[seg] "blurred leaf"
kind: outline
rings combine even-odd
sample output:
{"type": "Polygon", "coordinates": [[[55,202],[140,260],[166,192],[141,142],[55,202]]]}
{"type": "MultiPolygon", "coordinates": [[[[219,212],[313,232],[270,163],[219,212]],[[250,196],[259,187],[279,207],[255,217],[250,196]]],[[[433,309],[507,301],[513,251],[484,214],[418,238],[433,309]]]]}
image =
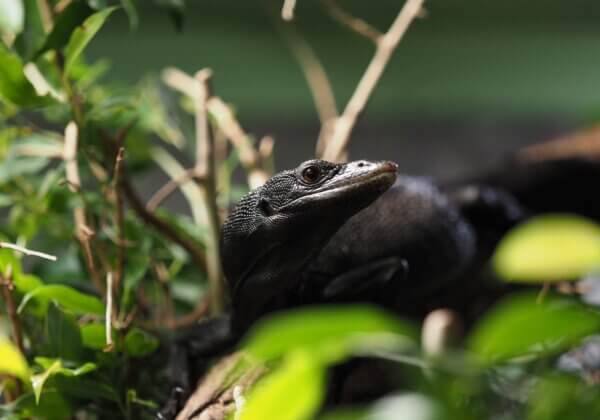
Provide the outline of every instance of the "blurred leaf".
{"type": "Polygon", "coordinates": [[[529,403],[527,420],[578,420],[588,418],[600,418],[600,394],[597,387],[591,387],[587,386],[575,378],[564,375],[554,375],[543,377],[537,384],[529,403]]]}
{"type": "MultiPolygon", "coordinates": [[[[104,324],[98,323],[94,323],[92,324],[87,324],[80,327],[83,345],[86,347],[98,350],[103,350],[106,346],[106,328],[104,324]]],[[[116,337],[113,330],[113,339],[116,339],[116,337]]]]}
{"type": "Polygon", "coordinates": [[[183,26],[184,14],[185,4],[185,0],[154,0],[156,4],[166,8],[175,26],[178,31],[182,30],[183,26]]]}
{"type": "Polygon", "coordinates": [[[31,418],[49,420],[64,420],[71,417],[71,410],[68,404],[56,389],[47,389],[44,392],[44,398],[37,404],[33,393],[28,393],[20,397],[14,404],[15,408],[19,411],[19,419],[29,419],[31,418]]]}
{"type": "Polygon", "coordinates": [[[287,356],[279,367],[271,374],[258,383],[251,392],[241,413],[240,420],[262,420],[267,419],[290,420],[305,420],[313,417],[320,405],[324,396],[325,374],[324,368],[313,359],[311,354],[301,351],[296,351],[287,356]]]}
{"type": "Polygon", "coordinates": [[[137,393],[135,389],[129,389],[127,392],[127,402],[130,404],[135,404],[155,410],[159,407],[154,401],[142,399],[138,397],[137,393]]]}
{"type": "Polygon", "coordinates": [[[128,17],[131,29],[137,29],[139,22],[139,18],[137,10],[135,5],[134,0],[121,0],[121,3],[128,17]]]}
{"type": "Polygon", "coordinates": [[[24,23],[25,12],[22,0],[2,0],[0,3],[0,32],[16,35],[22,31],[24,23]]]}
{"type": "Polygon", "coordinates": [[[119,397],[115,388],[115,384],[110,384],[80,377],[69,377],[59,376],[55,378],[57,386],[64,394],[78,398],[83,399],[95,400],[100,399],[115,402],[119,402],[119,397]]]}
{"type": "Polygon", "coordinates": [[[89,314],[104,315],[105,308],[101,300],[92,296],[84,294],[68,286],[60,285],[46,285],[38,287],[23,297],[18,309],[19,313],[23,311],[29,301],[35,298],[40,301],[46,307],[50,301],[54,301],[64,308],[78,314],[89,314]]]}
{"type": "Polygon", "coordinates": [[[122,310],[129,310],[134,302],[134,293],[137,288],[140,281],[141,281],[148,270],[150,265],[150,258],[148,253],[141,254],[136,253],[132,250],[128,256],[128,263],[125,268],[124,276],[122,297],[120,306],[122,310]]]}
{"type": "Polygon", "coordinates": [[[81,26],[76,28],[70,38],[68,43],[65,48],[65,72],[67,75],[75,62],[95,35],[103,25],[110,14],[115,11],[118,7],[110,7],[95,13],[86,19],[81,26]]]}
{"type": "Polygon", "coordinates": [[[44,104],[50,102],[44,97],[40,97],[36,94],[35,90],[31,84],[26,78],[23,72],[23,64],[20,58],[15,54],[11,52],[0,41],[0,96],[13,104],[18,106],[27,107],[44,104]]]}
{"type": "Polygon", "coordinates": [[[27,382],[29,376],[28,365],[24,357],[18,349],[11,342],[4,338],[0,338],[0,373],[5,374],[13,375],[27,382]]]}
{"type": "Polygon", "coordinates": [[[589,220],[579,216],[554,214],[540,216],[530,220],[512,230],[501,242],[497,248],[493,260],[496,272],[505,279],[524,282],[545,282],[562,281],[566,279],[575,279],[600,266],[600,226],[589,220]]]}
{"type": "Polygon", "coordinates": [[[14,140],[9,151],[9,158],[22,158],[23,156],[32,157],[41,156],[45,157],[62,158],[63,150],[64,146],[61,140],[52,135],[34,134],[29,136],[20,137],[14,140]]]}
{"type": "Polygon", "coordinates": [[[38,57],[48,50],[61,50],[68,42],[74,30],[89,16],[95,11],[82,1],[72,1],[57,17],[51,31],[48,35],[44,44],[37,52],[35,57],[38,57]]]}
{"type": "Polygon", "coordinates": [[[498,304],[487,314],[478,323],[468,339],[469,347],[474,354],[484,363],[492,363],[533,352],[540,354],[554,353],[566,348],[585,336],[600,329],[600,315],[572,301],[566,299],[553,297],[546,297],[542,303],[536,303],[536,296],[527,294],[508,298],[498,304]]]}
{"type": "Polygon", "coordinates": [[[77,324],[72,317],[64,313],[54,304],[48,305],[48,312],[46,318],[46,327],[45,336],[47,343],[45,351],[48,356],[75,361],[79,360],[83,352],[83,347],[81,335],[77,324]]]}
{"type": "Polygon", "coordinates": [[[0,163],[0,184],[4,184],[18,176],[36,174],[46,167],[50,163],[49,159],[40,157],[29,157],[27,158],[12,158],[0,163]]]}
{"type": "Polygon", "coordinates": [[[46,37],[40,12],[38,7],[37,0],[25,0],[23,1],[25,13],[24,20],[24,26],[23,30],[16,39],[13,46],[23,59],[25,62],[29,61],[39,49],[43,43],[46,37]]]}
{"type": "Polygon", "coordinates": [[[88,362],[74,369],[64,367],[60,359],[50,359],[41,357],[37,357],[35,360],[44,370],[43,372],[31,376],[31,381],[36,399],[36,403],[39,403],[43,388],[46,381],[52,376],[56,374],[64,375],[70,377],[80,376],[96,369],[96,365],[88,362]]]}
{"type": "Polygon", "coordinates": [[[289,311],[275,315],[258,322],[245,340],[244,347],[252,355],[263,360],[273,359],[300,348],[310,353],[314,357],[327,363],[340,360],[354,352],[363,353],[387,347],[401,348],[414,345],[416,332],[413,328],[374,306],[331,306],[315,307],[289,311]]]}
{"type": "Polygon", "coordinates": [[[124,341],[125,351],[132,357],[143,357],[148,355],[155,351],[158,347],[159,343],[155,337],[138,328],[132,328],[127,334],[124,341]]]}

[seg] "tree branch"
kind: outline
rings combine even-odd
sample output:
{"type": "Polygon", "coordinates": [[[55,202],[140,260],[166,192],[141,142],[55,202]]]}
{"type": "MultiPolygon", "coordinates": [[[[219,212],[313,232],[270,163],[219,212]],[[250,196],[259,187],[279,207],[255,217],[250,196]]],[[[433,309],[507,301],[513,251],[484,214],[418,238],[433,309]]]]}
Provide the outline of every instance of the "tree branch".
{"type": "Polygon", "coordinates": [[[337,21],[344,26],[364,37],[370,40],[376,44],[383,34],[378,30],[362,19],[353,16],[347,12],[338,4],[336,0],[321,0],[322,2],[333,19],[337,21]]]}
{"type": "Polygon", "coordinates": [[[323,156],[325,160],[338,161],[344,156],[350,136],[358,118],[364,109],[394,51],[413,20],[419,15],[424,0],[407,0],[387,32],[377,39],[376,50],[372,59],[340,117],[336,119],[332,135],[327,141],[323,156]]]}
{"type": "Polygon", "coordinates": [[[196,120],[196,155],[195,172],[204,180],[201,184],[208,221],[209,233],[207,243],[207,274],[210,287],[210,307],[212,315],[222,312],[224,300],[223,291],[223,276],[221,267],[219,246],[220,228],[221,222],[217,205],[216,172],[216,166],[214,156],[214,142],[210,134],[208,119],[207,101],[211,94],[209,84],[212,73],[209,69],[202,69],[195,74],[195,79],[197,86],[195,98],[196,120]]]}
{"type": "Polygon", "coordinates": [[[286,21],[290,21],[293,20],[294,16],[294,11],[296,4],[296,0],[284,0],[283,7],[282,5],[281,15],[282,19],[286,21]]]}
{"type": "MultiPolygon", "coordinates": [[[[90,238],[94,235],[94,231],[87,226],[84,206],[80,205],[73,208],[73,214],[75,225],[75,235],[80,243],[84,254],[86,265],[96,289],[103,294],[104,288],[100,275],[96,267],[90,244],[90,238]]],[[[63,157],[65,164],[67,183],[72,192],[76,192],[81,191],[81,184],[77,161],[78,135],[78,128],[75,122],[71,121],[66,126],[65,131],[64,152],[63,157]]]]}
{"type": "Polygon", "coordinates": [[[4,242],[0,242],[0,248],[11,249],[19,252],[29,256],[34,256],[42,258],[53,261],[57,261],[57,257],[53,255],[38,251],[31,250],[21,246],[15,244],[4,242]]]}
{"type": "Polygon", "coordinates": [[[195,264],[203,270],[206,270],[206,263],[203,251],[189,238],[179,232],[168,223],[148,211],[146,207],[134,189],[126,176],[123,176],[121,183],[122,188],[125,195],[132,208],[141,219],[148,225],[152,227],[165,236],[185,249],[189,254],[195,264]]]}

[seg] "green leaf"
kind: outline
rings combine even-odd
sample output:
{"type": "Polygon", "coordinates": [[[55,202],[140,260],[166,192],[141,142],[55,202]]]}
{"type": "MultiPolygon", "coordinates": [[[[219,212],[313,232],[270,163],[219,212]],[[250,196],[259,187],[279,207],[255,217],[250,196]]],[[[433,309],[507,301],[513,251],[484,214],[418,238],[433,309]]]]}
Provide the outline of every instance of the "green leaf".
{"type": "Polygon", "coordinates": [[[544,282],[563,281],[567,279],[576,279],[600,266],[600,226],[589,220],[579,216],[571,215],[552,214],[537,217],[528,221],[512,230],[500,243],[493,258],[493,264],[496,271],[500,276],[511,281],[530,282],[544,282]]]}
{"type": "Polygon", "coordinates": [[[38,0],[24,0],[23,4],[25,9],[24,24],[24,28],[14,42],[14,47],[25,62],[30,61],[34,55],[39,49],[45,40],[46,36],[44,29],[41,15],[38,6],[38,0]]]}
{"type": "Polygon", "coordinates": [[[280,313],[259,322],[250,332],[244,343],[245,349],[254,356],[265,361],[277,358],[291,351],[301,349],[311,353],[326,363],[338,361],[353,353],[366,353],[386,347],[403,348],[414,345],[416,333],[412,327],[381,310],[373,306],[329,306],[306,308],[280,313]]]}
{"type": "Polygon", "coordinates": [[[37,299],[45,308],[50,301],[55,301],[62,307],[77,314],[90,314],[103,315],[105,311],[104,304],[98,298],[84,294],[70,287],[63,285],[46,285],[38,287],[24,296],[18,308],[18,313],[22,312],[27,305],[32,299],[37,299]]]}
{"type": "Polygon", "coordinates": [[[81,377],[71,377],[57,376],[56,381],[57,387],[66,395],[78,398],[92,400],[101,399],[119,403],[119,396],[115,389],[115,385],[88,379],[81,377]]]}
{"type": "MultiPolygon", "coordinates": [[[[106,328],[104,324],[96,323],[91,324],[87,324],[80,327],[83,345],[86,347],[98,350],[103,350],[106,346],[106,328]]],[[[116,338],[113,330],[113,339],[116,338]]]]}
{"type": "Polygon", "coordinates": [[[555,353],[570,346],[586,335],[598,330],[600,326],[600,315],[573,301],[566,299],[554,297],[546,297],[542,303],[536,302],[536,296],[531,294],[509,297],[494,308],[478,323],[468,339],[469,348],[481,361],[486,364],[499,362],[510,358],[531,353],[542,354],[548,354],[555,353]]]}
{"type": "Polygon", "coordinates": [[[5,339],[0,339],[0,373],[13,375],[27,382],[29,375],[29,370],[28,365],[24,357],[21,353],[12,343],[5,339]]]}
{"type": "Polygon", "coordinates": [[[45,325],[45,338],[47,341],[44,353],[49,356],[62,359],[76,361],[80,360],[83,353],[83,347],[81,335],[79,328],[73,317],[63,312],[54,304],[49,304],[45,325]]]}
{"type": "Polygon", "coordinates": [[[44,394],[44,398],[37,404],[34,395],[29,392],[20,397],[14,404],[15,408],[20,414],[19,419],[31,418],[49,420],[64,420],[70,418],[72,414],[68,404],[56,389],[46,387],[44,394]]]}
{"type": "Polygon", "coordinates": [[[25,13],[22,0],[2,0],[0,3],[0,32],[16,35],[22,31],[24,22],[25,13]]]}
{"type": "Polygon", "coordinates": [[[241,412],[240,420],[262,420],[267,419],[290,420],[303,420],[312,418],[320,406],[324,396],[325,374],[324,367],[315,361],[309,353],[301,351],[296,351],[287,356],[277,370],[257,384],[250,394],[241,412]]]}
{"type": "Polygon", "coordinates": [[[139,23],[139,18],[137,10],[135,5],[134,0],[121,0],[121,3],[128,17],[131,29],[136,29],[139,23]]]}
{"type": "Polygon", "coordinates": [[[89,16],[95,11],[82,1],[73,1],[59,14],[51,31],[48,35],[42,47],[35,54],[36,59],[45,52],[49,50],[60,50],[68,43],[70,38],[77,27],[83,23],[89,16]]]}
{"type": "Polygon", "coordinates": [[[125,346],[125,351],[132,357],[143,357],[148,355],[155,351],[158,347],[159,343],[155,337],[138,328],[133,328],[126,335],[124,344],[125,346]]]}
{"type": "Polygon", "coordinates": [[[29,107],[43,104],[48,102],[47,99],[38,96],[30,82],[26,78],[23,71],[23,64],[20,58],[15,54],[11,52],[0,41],[0,96],[15,105],[25,107],[29,107]]]}
{"type": "Polygon", "coordinates": [[[65,48],[65,72],[67,75],[75,62],[95,35],[103,25],[110,14],[115,11],[118,7],[110,7],[95,13],[86,19],[80,27],[77,27],[71,36],[67,45],[65,48]]]}
{"type": "Polygon", "coordinates": [[[600,418],[600,397],[597,387],[587,386],[575,378],[570,376],[553,374],[542,378],[537,383],[530,399],[527,420],[576,420],[588,418],[600,418]]]}
{"type": "Polygon", "coordinates": [[[58,374],[70,377],[75,377],[83,375],[96,369],[96,364],[88,362],[76,368],[70,368],[64,367],[60,359],[54,359],[38,357],[34,360],[45,370],[42,372],[31,376],[31,381],[37,403],[39,403],[44,385],[51,376],[58,374]]]}

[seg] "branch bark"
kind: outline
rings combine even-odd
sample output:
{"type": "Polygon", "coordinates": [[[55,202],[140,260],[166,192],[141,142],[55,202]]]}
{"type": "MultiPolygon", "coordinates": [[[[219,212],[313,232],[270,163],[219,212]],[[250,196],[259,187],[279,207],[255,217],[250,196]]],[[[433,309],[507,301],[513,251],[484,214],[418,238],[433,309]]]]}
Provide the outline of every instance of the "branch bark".
{"type": "Polygon", "coordinates": [[[209,69],[203,69],[194,74],[197,86],[195,98],[196,120],[196,152],[195,173],[204,181],[200,183],[208,220],[209,234],[207,240],[207,274],[210,287],[210,310],[213,315],[223,312],[224,300],[224,292],[223,288],[224,282],[221,266],[219,245],[220,229],[221,222],[217,205],[216,172],[216,166],[214,156],[214,141],[210,134],[208,118],[207,102],[211,94],[209,84],[212,73],[209,69]]]}
{"type": "MultiPolygon", "coordinates": [[[[87,225],[84,205],[78,205],[73,210],[73,214],[75,225],[75,235],[81,246],[84,254],[87,269],[97,290],[103,294],[104,288],[99,271],[96,266],[90,243],[90,238],[94,235],[94,231],[87,225]]],[[[67,125],[65,129],[65,137],[63,158],[65,162],[66,177],[68,185],[72,192],[79,192],[81,189],[81,183],[79,173],[77,160],[78,138],[78,128],[75,122],[71,121],[67,125]]]]}
{"type": "Polygon", "coordinates": [[[333,132],[328,140],[322,157],[327,160],[338,161],[345,155],[350,136],[358,118],[363,111],[393,53],[412,22],[420,13],[424,0],[407,0],[387,32],[377,38],[375,53],[344,110],[341,116],[335,120],[333,132]]]}

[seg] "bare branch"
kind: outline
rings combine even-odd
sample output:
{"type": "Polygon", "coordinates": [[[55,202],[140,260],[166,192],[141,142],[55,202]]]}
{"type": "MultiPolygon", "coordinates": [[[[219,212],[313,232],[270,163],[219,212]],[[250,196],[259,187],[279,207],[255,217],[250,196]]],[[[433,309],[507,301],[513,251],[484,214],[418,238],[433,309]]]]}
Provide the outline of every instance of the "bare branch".
{"type": "Polygon", "coordinates": [[[309,86],[310,91],[322,126],[327,121],[338,116],[338,111],[334,95],[330,81],[323,66],[316,55],[314,51],[305,39],[290,25],[285,26],[281,25],[284,34],[309,86]]]}
{"type": "MultiPolygon", "coordinates": [[[[83,206],[76,206],[73,210],[73,214],[75,225],[75,235],[83,249],[87,268],[98,291],[103,292],[104,289],[100,275],[96,267],[90,244],[90,238],[94,235],[94,231],[88,227],[86,221],[85,210],[83,206]]],[[[78,134],[78,129],[76,123],[72,121],[67,124],[65,131],[65,136],[63,157],[65,164],[67,183],[72,192],[81,192],[81,185],[77,162],[78,134]]]]}
{"type": "Polygon", "coordinates": [[[154,212],[166,198],[167,198],[178,188],[196,177],[195,168],[190,168],[192,169],[188,169],[178,177],[172,179],[155,192],[153,196],[149,199],[146,205],[146,209],[150,212],[154,212]]]}
{"type": "Polygon", "coordinates": [[[376,44],[383,34],[378,30],[362,19],[353,16],[347,12],[338,4],[336,0],[322,0],[323,4],[325,4],[329,13],[336,21],[360,35],[371,40],[376,44]]]}
{"type": "MultiPolygon", "coordinates": [[[[14,341],[17,347],[22,354],[25,354],[22,327],[17,308],[13,294],[14,285],[12,275],[12,266],[8,266],[6,273],[0,273],[0,286],[2,289],[2,296],[5,302],[6,310],[12,326],[13,331],[14,341]]],[[[17,390],[16,388],[17,395],[22,393],[21,385],[17,382],[17,390]]]]}
{"type": "Polygon", "coordinates": [[[105,326],[106,346],[105,351],[109,351],[113,349],[112,332],[113,306],[113,277],[112,272],[108,272],[106,276],[106,305],[105,322],[105,326]]]}
{"type": "MultiPolygon", "coordinates": [[[[210,96],[207,101],[206,105],[209,112],[215,119],[221,131],[225,134],[237,151],[241,162],[248,174],[248,181],[251,187],[254,188],[263,184],[268,179],[269,175],[260,165],[260,156],[251,143],[248,136],[244,131],[229,108],[220,97],[210,96]]],[[[198,95],[198,86],[194,78],[175,68],[166,68],[162,74],[162,78],[165,83],[172,88],[180,92],[189,96],[193,99],[198,95]]]]}
{"type": "Polygon", "coordinates": [[[333,161],[338,161],[344,154],[352,131],[358,118],[364,109],[394,51],[413,20],[418,16],[421,10],[424,0],[406,0],[405,4],[387,32],[377,40],[375,53],[352,96],[340,117],[336,119],[332,136],[328,140],[322,158],[333,161]]]}
{"type": "Polygon", "coordinates": [[[208,220],[209,237],[206,242],[207,248],[207,274],[210,287],[210,307],[212,315],[222,312],[224,299],[223,294],[223,277],[220,260],[219,240],[221,222],[217,205],[216,174],[216,167],[214,157],[214,142],[210,135],[210,130],[208,119],[207,101],[211,95],[209,84],[212,73],[209,69],[203,69],[194,74],[197,85],[195,99],[196,119],[196,155],[195,172],[204,179],[202,191],[208,220]]]}
{"type": "Polygon", "coordinates": [[[0,242],[0,248],[11,249],[19,252],[29,256],[34,256],[42,258],[53,261],[57,261],[57,257],[53,255],[38,251],[35,251],[15,244],[4,242],[0,242]]]}
{"type": "Polygon", "coordinates": [[[122,165],[124,153],[124,147],[119,147],[115,160],[113,175],[113,189],[115,200],[115,222],[117,233],[117,264],[115,274],[115,290],[120,291],[121,282],[124,270],[125,258],[125,245],[126,241],[125,237],[124,216],[124,211],[122,193],[120,186],[122,175],[122,165]]]}
{"type": "Polygon", "coordinates": [[[11,322],[13,330],[15,345],[16,343],[18,349],[24,354],[25,353],[21,323],[18,314],[16,305],[12,293],[14,286],[12,275],[12,267],[9,266],[6,273],[0,272],[0,285],[2,288],[2,293],[6,306],[7,313],[11,322]]]}
{"type": "Polygon", "coordinates": [[[228,106],[219,97],[213,96],[208,99],[207,104],[208,109],[215,119],[221,129],[229,139],[238,152],[241,162],[248,174],[248,181],[251,188],[255,188],[263,184],[269,178],[269,174],[260,166],[260,157],[258,153],[251,144],[248,136],[243,130],[228,106]]]}
{"type": "Polygon", "coordinates": [[[168,223],[164,221],[147,210],[141,199],[127,178],[124,176],[121,183],[124,192],[132,208],[145,223],[154,228],[159,232],[186,250],[196,265],[205,271],[206,263],[203,251],[191,239],[179,232],[168,223]]]}
{"type": "Polygon", "coordinates": [[[282,19],[286,21],[290,21],[293,20],[294,16],[294,11],[296,4],[296,0],[284,0],[284,2],[282,8],[281,15],[282,19]]]}

